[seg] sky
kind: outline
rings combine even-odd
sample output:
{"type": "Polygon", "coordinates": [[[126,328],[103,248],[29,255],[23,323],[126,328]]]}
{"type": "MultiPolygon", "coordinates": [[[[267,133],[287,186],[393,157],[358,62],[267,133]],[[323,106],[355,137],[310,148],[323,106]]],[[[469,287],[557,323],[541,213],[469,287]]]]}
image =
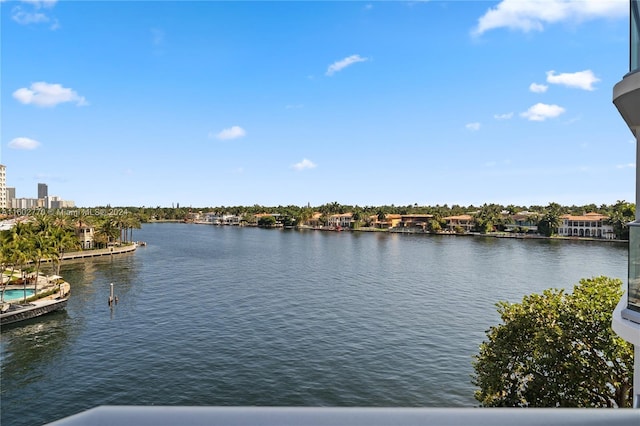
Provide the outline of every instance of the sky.
{"type": "Polygon", "coordinates": [[[376,1],[191,1],[0,1],[0,162],[6,166],[7,186],[16,187],[16,197],[36,198],[38,182],[48,184],[49,194],[75,201],[77,206],[159,206],[318,205],[334,202],[359,206],[460,204],[546,205],[552,201],[565,205],[612,204],[619,200],[635,201],[635,140],[612,102],[612,88],[629,70],[628,0],[376,1]]]}

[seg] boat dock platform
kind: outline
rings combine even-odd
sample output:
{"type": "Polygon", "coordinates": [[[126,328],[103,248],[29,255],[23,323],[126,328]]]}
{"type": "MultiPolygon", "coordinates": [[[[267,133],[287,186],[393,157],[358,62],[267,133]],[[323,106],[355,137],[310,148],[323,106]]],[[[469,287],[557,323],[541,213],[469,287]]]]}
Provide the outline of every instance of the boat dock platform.
{"type": "Polygon", "coordinates": [[[9,304],[8,310],[0,313],[0,325],[5,325],[37,317],[47,313],[62,309],[66,306],[68,298],[68,295],[60,299],[40,300],[25,304],[9,304]]]}
{"type": "Polygon", "coordinates": [[[78,251],[66,253],[62,254],[61,260],[69,260],[93,257],[106,256],[125,253],[131,252],[135,251],[138,246],[138,243],[134,243],[129,245],[109,247],[104,249],[94,249],[78,251]]]}

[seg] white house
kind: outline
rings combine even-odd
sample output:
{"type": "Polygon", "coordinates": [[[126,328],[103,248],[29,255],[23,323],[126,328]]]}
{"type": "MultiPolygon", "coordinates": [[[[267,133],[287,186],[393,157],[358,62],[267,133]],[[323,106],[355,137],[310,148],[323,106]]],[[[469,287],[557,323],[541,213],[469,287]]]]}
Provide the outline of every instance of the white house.
{"type": "Polygon", "coordinates": [[[345,213],[343,214],[338,214],[332,215],[328,217],[328,225],[331,227],[338,227],[346,228],[350,227],[352,220],[352,213],[345,213]]]}
{"type": "Polygon", "coordinates": [[[588,214],[578,216],[570,215],[564,215],[560,216],[561,223],[558,229],[558,235],[563,236],[588,237],[594,238],[615,239],[613,226],[607,223],[608,216],[597,213],[586,213],[588,214]]]}

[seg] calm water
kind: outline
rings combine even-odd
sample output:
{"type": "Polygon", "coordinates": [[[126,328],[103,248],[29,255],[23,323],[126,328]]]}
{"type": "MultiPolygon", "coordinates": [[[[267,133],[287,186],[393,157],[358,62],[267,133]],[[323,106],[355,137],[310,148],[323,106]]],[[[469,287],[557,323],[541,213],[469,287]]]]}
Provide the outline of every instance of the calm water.
{"type": "Polygon", "coordinates": [[[471,360],[488,327],[499,322],[494,303],[500,300],[519,301],[523,295],[550,287],[571,288],[580,278],[603,275],[625,279],[627,253],[625,244],[554,241],[531,241],[469,237],[277,230],[176,224],[146,224],[134,237],[149,243],[132,254],[65,264],[61,272],[73,287],[67,310],[16,326],[3,328],[1,338],[1,425],[30,425],[47,423],[98,405],[132,404],[146,405],[474,406],[471,360]],[[106,305],[112,281],[120,301],[113,311],[106,305]]]}

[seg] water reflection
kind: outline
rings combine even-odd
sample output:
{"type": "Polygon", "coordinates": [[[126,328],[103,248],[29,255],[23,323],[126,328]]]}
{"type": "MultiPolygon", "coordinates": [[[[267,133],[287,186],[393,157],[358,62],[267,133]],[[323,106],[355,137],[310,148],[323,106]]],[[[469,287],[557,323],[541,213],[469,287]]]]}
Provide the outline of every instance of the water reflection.
{"type": "Polygon", "coordinates": [[[475,403],[470,382],[471,360],[488,327],[499,320],[494,304],[499,300],[519,301],[523,295],[553,286],[569,288],[581,278],[596,273],[622,278],[626,273],[626,251],[605,243],[598,244],[379,233],[293,232],[266,231],[253,228],[198,227],[179,224],[156,224],[143,227],[140,238],[151,243],[134,254],[63,263],[61,273],[73,286],[66,313],[46,319],[52,342],[39,335],[38,322],[23,329],[2,331],[2,424],[29,425],[49,422],[98,405],[111,404],[469,406],[475,403]],[[108,306],[109,284],[113,283],[120,302],[112,312],[108,306]],[[25,411],[25,401],[37,401],[46,395],[48,403],[25,411]]]}
{"type": "Polygon", "coordinates": [[[20,387],[37,380],[42,377],[42,370],[50,368],[52,360],[59,356],[63,349],[68,346],[72,331],[69,326],[70,318],[65,310],[55,312],[33,319],[9,325],[3,326],[0,341],[2,345],[1,366],[3,406],[5,402],[6,389],[20,387]]]}

